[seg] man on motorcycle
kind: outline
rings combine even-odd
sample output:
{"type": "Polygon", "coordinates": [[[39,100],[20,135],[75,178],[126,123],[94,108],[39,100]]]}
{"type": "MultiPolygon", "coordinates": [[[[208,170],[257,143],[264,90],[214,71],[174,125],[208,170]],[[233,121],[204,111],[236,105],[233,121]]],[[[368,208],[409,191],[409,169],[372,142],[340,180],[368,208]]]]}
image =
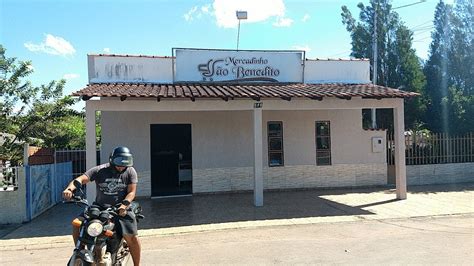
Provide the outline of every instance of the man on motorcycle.
{"type": "MultiPolygon", "coordinates": [[[[96,185],[96,202],[101,205],[105,204],[114,205],[121,203],[118,213],[121,217],[118,220],[118,229],[127,243],[135,266],[140,264],[141,245],[137,235],[137,221],[133,211],[127,211],[128,207],[135,197],[138,179],[137,174],[133,167],[133,157],[130,151],[127,147],[116,147],[110,155],[109,159],[109,163],[104,164],[91,168],[82,175],[75,179],[84,185],[91,181],[95,181],[96,185]]],[[[72,181],[63,192],[63,197],[67,200],[71,199],[76,188],[72,181]]],[[[73,227],[73,234],[74,242],[76,243],[80,233],[78,228],[73,227]]]]}

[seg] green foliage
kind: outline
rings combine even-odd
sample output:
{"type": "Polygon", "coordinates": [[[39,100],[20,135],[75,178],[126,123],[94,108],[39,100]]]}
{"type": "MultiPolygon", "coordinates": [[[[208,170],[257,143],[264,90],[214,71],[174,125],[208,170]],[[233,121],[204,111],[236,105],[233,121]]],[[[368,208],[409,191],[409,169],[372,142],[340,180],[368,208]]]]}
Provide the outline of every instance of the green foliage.
{"type": "MultiPolygon", "coordinates": [[[[62,114],[56,113],[54,118],[44,122],[35,124],[32,131],[36,139],[37,138],[43,140],[43,146],[60,149],[77,149],[85,147],[85,137],[84,139],[85,125],[83,115],[72,110],[62,110],[67,111],[62,114]]],[[[37,113],[44,114],[44,109],[50,109],[54,108],[51,104],[47,104],[47,106],[41,106],[37,113]]]]}
{"type": "Polygon", "coordinates": [[[45,146],[60,148],[78,148],[84,146],[84,128],[83,115],[68,108],[76,102],[74,98],[62,95],[65,80],[55,81],[39,86],[34,86],[26,79],[33,71],[30,61],[17,61],[16,58],[5,58],[5,49],[0,44],[0,68],[1,72],[0,87],[0,107],[1,111],[0,122],[0,132],[9,134],[5,141],[0,148],[0,157],[16,164],[21,162],[23,152],[22,143],[38,144],[42,142],[45,146]]]}
{"type": "Polygon", "coordinates": [[[424,72],[428,80],[426,90],[429,97],[428,108],[428,114],[426,117],[427,125],[433,132],[444,132],[458,134],[474,131],[474,123],[472,117],[474,117],[474,16],[472,0],[457,0],[454,7],[441,2],[436,7],[434,23],[435,28],[432,34],[432,42],[430,46],[430,56],[424,67],[424,72]]]}
{"type": "MultiPolygon", "coordinates": [[[[399,18],[398,14],[393,11],[389,0],[371,0],[369,6],[364,6],[362,3],[358,4],[360,11],[358,23],[346,6],[342,6],[342,22],[346,27],[347,31],[350,32],[352,40],[352,56],[358,58],[370,58],[373,66],[373,45],[374,19],[376,13],[377,43],[377,84],[391,87],[407,91],[415,92],[423,94],[423,90],[425,85],[425,77],[422,71],[421,63],[412,46],[413,33],[407,28],[399,18]]],[[[426,107],[427,100],[423,97],[407,100],[405,104],[405,123],[407,128],[412,128],[421,123],[426,107]]],[[[379,121],[387,126],[392,121],[379,121]]],[[[393,119],[384,116],[384,119],[392,120],[393,119]]]]}

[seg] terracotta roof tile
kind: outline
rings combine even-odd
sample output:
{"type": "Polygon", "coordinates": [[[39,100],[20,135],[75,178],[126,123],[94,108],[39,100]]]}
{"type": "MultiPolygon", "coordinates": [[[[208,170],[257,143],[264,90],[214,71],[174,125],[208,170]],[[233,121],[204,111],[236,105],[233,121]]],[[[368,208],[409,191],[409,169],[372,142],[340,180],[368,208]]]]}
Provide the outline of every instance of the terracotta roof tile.
{"type": "Polygon", "coordinates": [[[97,84],[91,84],[79,91],[72,94],[75,96],[79,96],[85,99],[93,97],[120,97],[124,99],[128,97],[159,98],[188,98],[192,100],[196,98],[219,98],[224,100],[244,98],[260,99],[261,98],[278,98],[289,100],[294,97],[301,98],[322,99],[322,97],[335,97],[345,99],[349,99],[352,97],[375,98],[406,98],[418,96],[418,93],[409,92],[371,84],[304,84],[300,83],[296,84],[270,84],[266,83],[258,84],[239,84],[217,83],[207,84],[203,83],[197,84],[146,84],[124,83],[99,83],[97,84]]]}

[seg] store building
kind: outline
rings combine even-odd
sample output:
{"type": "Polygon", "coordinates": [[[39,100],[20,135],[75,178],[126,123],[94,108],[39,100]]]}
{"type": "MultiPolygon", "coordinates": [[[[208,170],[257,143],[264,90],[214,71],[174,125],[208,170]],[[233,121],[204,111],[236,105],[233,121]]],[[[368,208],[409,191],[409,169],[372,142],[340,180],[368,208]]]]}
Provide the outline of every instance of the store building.
{"type": "Polygon", "coordinates": [[[199,193],[254,190],[254,205],[263,206],[263,189],[364,186],[387,184],[386,134],[384,130],[363,130],[362,125],[362,108],[394,108],[396,178],[397,198],[406,199],[406,174],[402,139],[404,128],[404,99],[418,94],[370,84],[368,60],[308,60],[303,51],[247,51],[174,48],[172,57],[116,55],[88,55],[89,86],[73,94],[86,100],[87,148],[88,167],[93,167],[96,160],[95,118],[99,111],[102,130],[101,158],[108,159],[108,154],[116,145],[128,146],[134,154],[136,168],[139,174],[138,196],[173,196],[199,193]]]}

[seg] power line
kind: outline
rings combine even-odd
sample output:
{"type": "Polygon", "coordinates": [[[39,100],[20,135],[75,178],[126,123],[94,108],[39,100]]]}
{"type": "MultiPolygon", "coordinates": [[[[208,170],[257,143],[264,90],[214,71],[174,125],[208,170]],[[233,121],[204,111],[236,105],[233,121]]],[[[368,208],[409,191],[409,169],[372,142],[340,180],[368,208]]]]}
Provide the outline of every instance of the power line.
{"type": "Polygon", "coordinates": [[[431,36],[427,36],[427,37],[420,39],[418,39],[411,42],[421,42],[421,41],[426,39],[431,38],[431,36]]]}
{"type": "Polygon", "coordinates": [[[426,24],[431,23],[432,23],[432,20],[428,20],[428,21],[422,23],[411,28],[411,30],[413,30],[426,24]]]}
{"type": "Polygon", "coordinates": [[[414,32],[419,31],[430,30],[436,28],[433,26],[428,26],[414,30],[411,30],[414,32]]]}
{"type": "Polygon", "coordinates": [[[347,50],[349,51],[346,51],[334,54],[328,56],[330,59],[330,57],[334,57],[340,55],[350,53],[353,51],[351,50],[347,50]]]}
{"type": "Polygon", "coordinates": [[[393,8],[391,9],[394,10],[402,8],[411,6],[422,3],[426,2],[426,0],[419,0],[421,1],[417,2],[401,6],[393,8]]]}

